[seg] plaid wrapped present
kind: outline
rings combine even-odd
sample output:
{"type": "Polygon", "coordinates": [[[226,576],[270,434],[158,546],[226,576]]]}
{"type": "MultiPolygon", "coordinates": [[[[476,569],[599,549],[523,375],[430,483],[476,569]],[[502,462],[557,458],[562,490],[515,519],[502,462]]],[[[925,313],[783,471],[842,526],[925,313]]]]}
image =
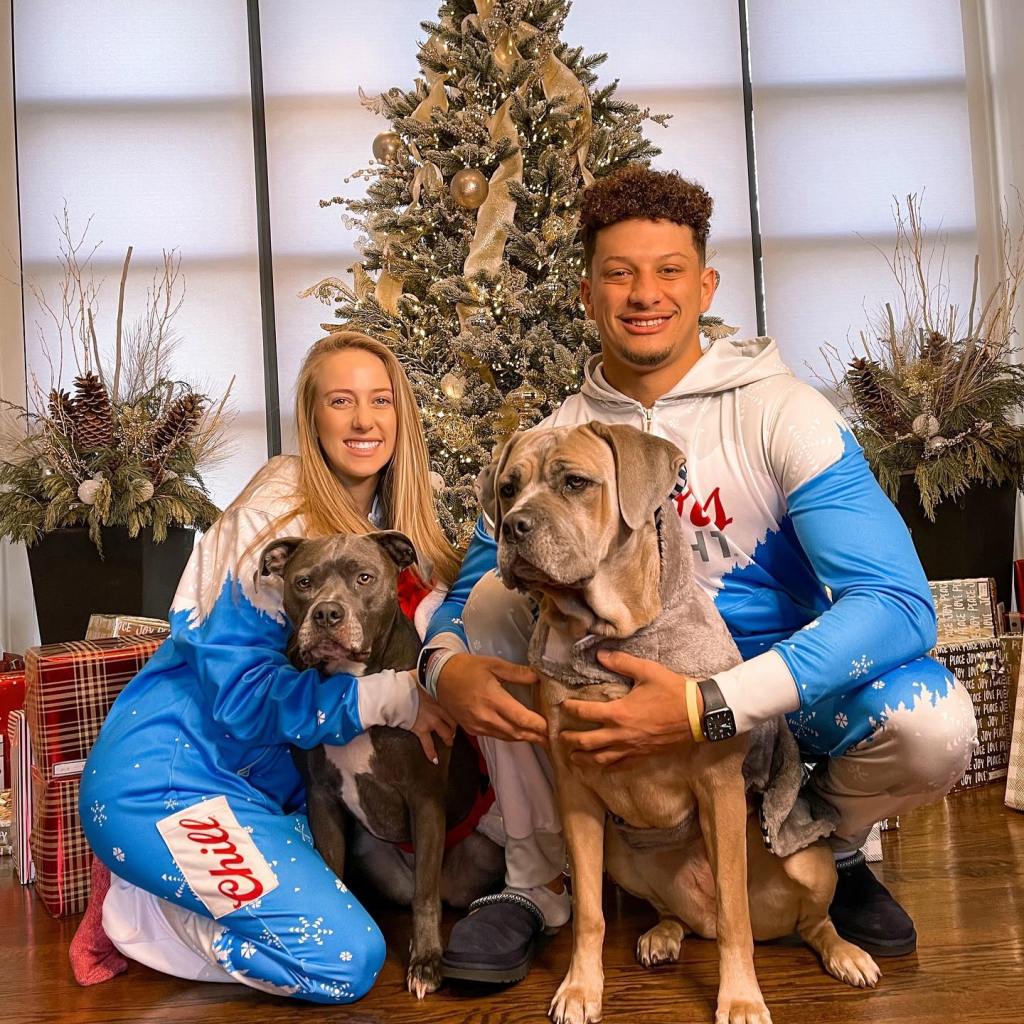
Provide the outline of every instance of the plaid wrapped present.
{"type": "Polygon", "coordinates": [[[166,638],[166,634],[148,635],[63,643],[31,648],[26,657],[26,706],[33,749],[33,762],[44,778],[58,778],[79,773],[114,700],[166,638]]]}
{"type": "Polygon", "coordinates": [[[31,857],[35,870],[36,891],[48,912],[57,918],[85,911],[90,890],[92,853],[82,828],[78,810],[80,775],[58,779],[48,778],[34,765],[31,771],[33,797],[30,842],[31,857]]]}
{"type": "Polygon", "coordinates": [[[971,695],[977,720],[979,745],[964,776],[953,788],[954,792],[975,787],[1006,778],[1009,758],[1010,739],[1009,684],[1007,665],[999,638],[937,646],[935,657],[946,666],[966,688],[971,695]]]}
{"type": "Polygon", "coordinates": [[[48,912],[58,917],[83,911],[89,894],[91,855],[78,814],[79,779],[87,756],[114,700],[166,638],[166,633],[49,645],[30,649],[26,657],[26,712],[32,744],[33,819],[31,851],[36,873],[37,890],[48,912]]]}
{"type": "Polygon", "coordinates": [[[7,735],[12,757],[12,825],[11,836],[16,876],[24,885],[34,881],[34,869],[30,849],[30,839],[32,824],[31,780],[30,761],[30,743],[25,710],[17,710],[11,714],[8,723],[7,735]]]}
{"type": "Polygon", "coordinates": [[[24,707],[25,684],[24,663],[22,659],[5,653],[0,660],[0,746],[3,752],[0,762],[0,790],[10,787],[12,776],[9,745],[6,741],[7,725],[10,713],[24,707]]]}

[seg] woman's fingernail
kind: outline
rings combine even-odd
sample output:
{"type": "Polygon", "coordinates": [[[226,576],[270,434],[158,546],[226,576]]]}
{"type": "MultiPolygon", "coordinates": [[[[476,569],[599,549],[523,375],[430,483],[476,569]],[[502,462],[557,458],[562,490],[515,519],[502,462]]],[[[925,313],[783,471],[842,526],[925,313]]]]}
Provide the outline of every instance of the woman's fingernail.
{"type": "Polygon", "coordinates": [[[439,759],[436,757],[434,757],[432,762],[435,766],[439,765],[439,759]]]}

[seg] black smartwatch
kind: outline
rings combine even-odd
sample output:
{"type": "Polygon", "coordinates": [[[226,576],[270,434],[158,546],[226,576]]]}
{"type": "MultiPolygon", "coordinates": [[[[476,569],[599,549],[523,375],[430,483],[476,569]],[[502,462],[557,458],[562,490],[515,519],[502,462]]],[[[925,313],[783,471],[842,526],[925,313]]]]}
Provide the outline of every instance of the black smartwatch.
{"type": "Polygon", "coordinates": [[[728,706],[717,683],[713,678],[697,681],[697,685],[703,699],[704,709],[702,719],[702,730],[706,739],[711,742],[726,740],[736,735],[736,726],[733,712],[728,706]]]}

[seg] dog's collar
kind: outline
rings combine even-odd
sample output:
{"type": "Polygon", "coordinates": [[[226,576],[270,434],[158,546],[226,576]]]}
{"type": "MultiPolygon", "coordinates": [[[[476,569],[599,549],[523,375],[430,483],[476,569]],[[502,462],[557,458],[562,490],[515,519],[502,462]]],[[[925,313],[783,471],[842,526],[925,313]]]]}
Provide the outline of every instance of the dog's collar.
{"type": "Polygon", "coordinates": [[[679,581],[692,575],[692,553],[682,542],[681,529],[666,528],[666,522],[676,525],[674,505],[667,501],[655,511],[655,523],[659,554],[659,593],[662,609],[661,614],[652,622],[628,638],[609,638],[590,634],[571,644],[562,634],[553,633],[543,617],[539,620],[531,638],[528,657],[530,665],[538,672],[571,688],[579,688],[590,685],[614,683],[631,687],[633,680],[606,669],[596,659],[598,649],[623,651],[642,658],[659,661],[671,667],[670,652],[661,650],[660,638],[664,634],[672,635],[677,620],[685,613],[685,602],[679,581]]]}

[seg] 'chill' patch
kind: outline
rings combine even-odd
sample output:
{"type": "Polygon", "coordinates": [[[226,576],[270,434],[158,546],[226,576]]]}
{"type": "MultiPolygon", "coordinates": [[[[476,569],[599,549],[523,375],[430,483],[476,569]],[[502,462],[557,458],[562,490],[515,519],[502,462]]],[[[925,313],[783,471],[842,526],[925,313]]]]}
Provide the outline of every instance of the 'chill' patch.
{"type": "Polygon", "coordinates": [[[157,822],[157,828],[191,889],[214,919],[218,919],[260,898],[278,887],[279,881],[248,833],[238,822],[225,797],[217,796],[176,812],[157,822]]]}

